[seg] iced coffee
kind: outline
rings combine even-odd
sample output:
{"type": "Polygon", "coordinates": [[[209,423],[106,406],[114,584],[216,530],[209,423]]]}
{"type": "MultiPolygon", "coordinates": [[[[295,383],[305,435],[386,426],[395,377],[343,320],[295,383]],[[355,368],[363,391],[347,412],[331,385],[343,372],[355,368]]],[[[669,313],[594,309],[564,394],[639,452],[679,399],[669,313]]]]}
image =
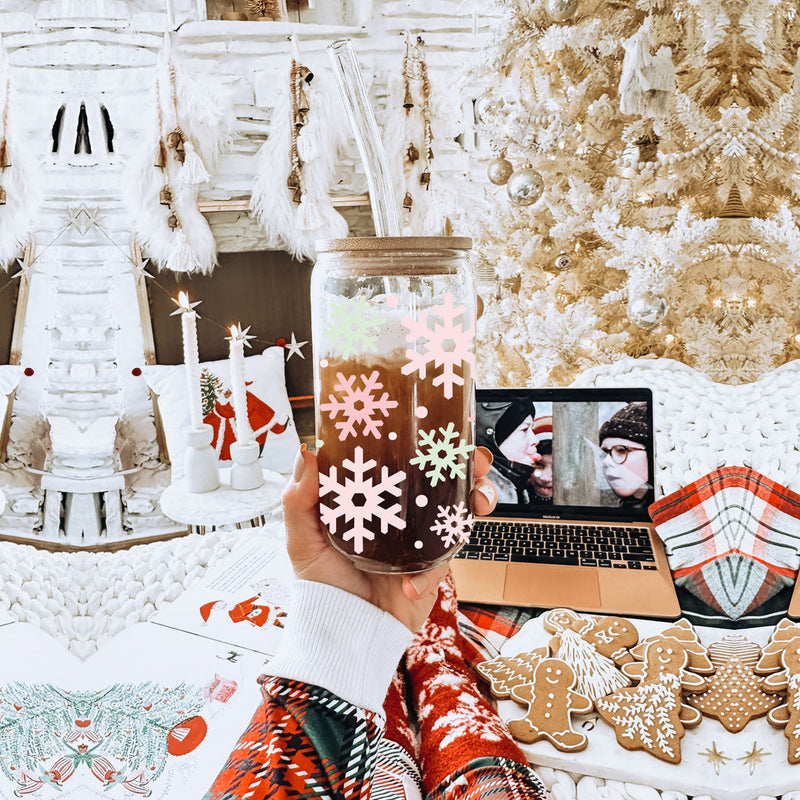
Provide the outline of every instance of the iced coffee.
{"type": "Polygon", "coordinates": [[[321,519],[335,547],[363,570],[379,572],[414,572],[431,568],[451,558],[468,539],[472,525],[468,499],[471,476],[474,418],[474,344],[475,298],[471,275],[464,259],[469,240],[416,237],[412,239],[348,239],[327,244],[341,249],[322,250],[312,278],[316,404],[321,519]],[[378,242],[385,249],[370,251],[378,242]]]}

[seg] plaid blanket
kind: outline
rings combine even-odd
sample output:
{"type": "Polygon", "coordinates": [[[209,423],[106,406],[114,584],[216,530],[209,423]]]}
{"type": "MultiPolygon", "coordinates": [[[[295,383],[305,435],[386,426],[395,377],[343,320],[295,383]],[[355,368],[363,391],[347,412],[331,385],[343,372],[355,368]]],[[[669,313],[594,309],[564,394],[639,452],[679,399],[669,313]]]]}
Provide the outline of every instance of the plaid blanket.
{"type": "Polygon", "coordinates": [[[658,534],[663,541],[675,584],[734,621],[758,608],[793,582],[800,565],[800,496],[747,467],[722,467],[656,502],[648,508],[658,534]]]}

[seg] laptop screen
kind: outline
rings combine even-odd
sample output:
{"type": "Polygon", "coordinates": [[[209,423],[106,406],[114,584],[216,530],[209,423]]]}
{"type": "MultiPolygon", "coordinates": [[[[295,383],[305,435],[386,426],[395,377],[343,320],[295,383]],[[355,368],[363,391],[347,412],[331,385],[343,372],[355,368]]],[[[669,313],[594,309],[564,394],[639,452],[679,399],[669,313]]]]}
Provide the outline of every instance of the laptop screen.
{"type": "Polygon", "coordinates": [[[593,389],[478,389],[476,393],[476,444],[489,448],[494,460],[489,476],[498,488],[499,502],[493,516],[594,520],[599,521],[649,521],[648,506],[654,501],[654,450],[652,396],[651,390],[637,388],[593,389]]]}

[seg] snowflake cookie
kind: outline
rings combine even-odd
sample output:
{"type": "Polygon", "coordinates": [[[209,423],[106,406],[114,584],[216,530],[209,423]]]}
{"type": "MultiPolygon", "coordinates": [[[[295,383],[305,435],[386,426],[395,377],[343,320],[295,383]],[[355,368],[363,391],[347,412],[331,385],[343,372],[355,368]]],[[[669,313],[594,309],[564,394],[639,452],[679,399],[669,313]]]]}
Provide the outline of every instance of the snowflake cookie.
{"type": "Polygon", "coordinates": [[[763,716],[781,702],[775,694],[767,694],[762,690],[763,680],[753,672],[761,651],[758,645],[738,634],[729,634],[708,648],[709,656],[716,669],[715,673],[707,679],[708,686],[705,692],[689,696],[685,702],[701,711],[705,716],[718,719],[725,728],[734,733],[743,729],[752,718],[763,716]]]}
{"type": "Polygon", "coordinates": [[[683,689],[699,692],[706,688],[704,678],[686,671],[690,655],[676,639],[653,640],[645,646],[644,662],[624,664],[623,670],[629,677],[641,679],[637,686],[618,689],[610,695],[596,701],[595,706],[603,719],[614,727],[618,744],[629,750],[643,750],[660,759],[672,763],[679,763],[681,759],[680,743],[686,728],[698,723],[702,717],[698,711],[682,704],[683,689]]]}
{"type": "Polygon", "coordinates": [[[444,386],[444,398],[453,398],[454,386],[464,386],[464,365],[475,365],[475,356],[473,351],[475,327],[474,319],[468,320],[469,327],[458,321],[467,312],[464,305],[454,306],[452,293],[447,292],[444,296],[444,304],[432,307],[430,325],[427,311],[421,311],[417,321],[405,316],[402,321],[403,326],[409,330],[405,340],[413,345],[419,338],[424,340],[419,349],[406,349],[406,356],[410,361],[400,370],[406,375],[416,372],[420,379],[426,379],[428,365],[442,371],[432,379],[433,386],[444,386]]]}
{"type": "Polygon", "coordinates": [[[355,438],[359,432],[355,426],[360,425],[362,435],[371,435],[376,439],[380,439],[383,422],[379,415],[388,417],[389,411],[398,407],[398,402],[390,399],[386,391],[379,398],[376,393],[383,388],[377,369],[368,376],[363,374],[347,376],[337,371],[337,382],[333,388],[339,395],[329,394],[328,402],[320,404],[320,410],[327,413],[331,420],[335,420],[341,411],[343,419],[335,422],[335,426],[339,432],[338,440],[342,441],[351,435],[355,438]],[[361,386],[356,385],[360,380],[361,386]]]}
{"type": "Polygon", "coordinates": [[[575,674],[569,665],[557,658],[544,658],[536,665],[531,683],[513,686],[510,692],[513,699],[527,706],[527,713],[522,719],[509,721],[508,727],[513,737],[524,743],[532,743],[541,739],[549,740],[558,750],[570,752],[584,749],[588,741],[586,735],[572,729],[571,715],[575,713],[589,713],[592,709],[592,701],[574,690],[575,674]]]}
{"type": "Polygon", "coordinates": [[[541,660],[548,657],[550,648],[542,647],[510,657],[499,656],[477,664],[476,669],[480,677],[489,683],[492,695],[499,699],[505,699],[509,697],[513,687],[532,683],[536,667],[541,660]]]}

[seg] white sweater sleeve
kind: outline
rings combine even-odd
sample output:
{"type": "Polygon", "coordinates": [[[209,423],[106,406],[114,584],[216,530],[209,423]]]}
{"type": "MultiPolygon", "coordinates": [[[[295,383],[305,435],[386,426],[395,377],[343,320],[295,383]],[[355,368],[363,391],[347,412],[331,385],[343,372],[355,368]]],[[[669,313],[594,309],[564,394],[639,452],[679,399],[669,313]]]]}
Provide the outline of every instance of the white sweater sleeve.
{"type": "Polygon", "coordinates": [[[413,633],[395,617],[354,595],[326,584],[298,580],[293,584],[292,599],[284,632],[275,657],[268,663],[266,671],[271,675],[320,686],[353,705],[379,713],[400,658],[413,639],[413,633]]]}

